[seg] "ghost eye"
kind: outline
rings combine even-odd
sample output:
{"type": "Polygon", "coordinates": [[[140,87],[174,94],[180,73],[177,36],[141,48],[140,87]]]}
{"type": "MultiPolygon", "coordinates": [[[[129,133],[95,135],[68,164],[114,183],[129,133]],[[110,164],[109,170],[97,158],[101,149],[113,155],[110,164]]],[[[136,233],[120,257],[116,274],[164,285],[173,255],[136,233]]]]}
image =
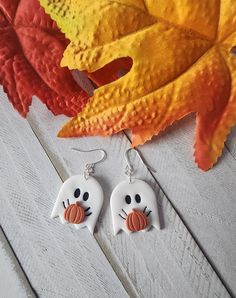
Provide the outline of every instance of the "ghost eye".
{"type": "Polygon", "coordinates": [[[127,204],[130,204],[131,203],[131,199],[130,195],[126,195],[125,200],[127,204]]]}
{"type": "Polygon", "coordinates": [[[89,193],[87,192],[85,192],[83,196],[83,200],[86,201],[87,201],[89,197],[89,193]]]}
{"type": "Polygon", "coordinates": [[[139,203],[141,202],[141,198],[139,194],[136,194],[135,197],[136,202],[139,203]]]}
{"type": "Polygon", "coordinates": [[[80,196],[80,190],[81,189],[77,188],[74,193],[74,197],[77,198],[80,196]]]}

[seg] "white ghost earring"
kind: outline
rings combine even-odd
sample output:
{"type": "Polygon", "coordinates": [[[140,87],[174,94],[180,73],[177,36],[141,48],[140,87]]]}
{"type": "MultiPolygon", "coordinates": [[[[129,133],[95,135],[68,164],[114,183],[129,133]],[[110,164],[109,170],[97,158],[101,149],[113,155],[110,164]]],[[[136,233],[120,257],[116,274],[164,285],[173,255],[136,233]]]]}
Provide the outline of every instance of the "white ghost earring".
{"type": "Polygon", "coordinates": [[[126,171],[125,173],[129,178],[123,181],[116,186],[111,195],[111,199],[110,201],[112,218],[114,234],[116,235],[120,230],[122,230],[129,234],[133,232],[143,231],[147,231],[152,226],[159,230],[160,229],[159,216],[156,196],[155,193],[149,184],[142,180],[136,179],[133,176],[135,172],[130,162],[129,157],[129,152],[132,150],[136,152],[141,160],[147,167],[151,171],[155,172],[156,171],[146,164],[140,154],[136,149],[131,148],[126,151],[125,156],[127,163],[126,171]]]}
{"type": "Polygon", "coordinates": [[[93,234],[96,223],[103,204],[104,197],[102,188],[98,181],[93,177],[95,165],[103,161],[107,157],[106,152],[102,149],[97,149],[85,151],[74,148],[71,149],[81,152],[89,152],[100,151],[102,155],[101,159],[94,163],[86,164],[84,174],[82,175],[76,175],[72,176],[65,181],[61,187],[52,211],[51,218],[59,217],[62,223],[64,224],[68,223],[73,224],[78,230],[87,226],[87,227],[92,234],[93,234]]]}

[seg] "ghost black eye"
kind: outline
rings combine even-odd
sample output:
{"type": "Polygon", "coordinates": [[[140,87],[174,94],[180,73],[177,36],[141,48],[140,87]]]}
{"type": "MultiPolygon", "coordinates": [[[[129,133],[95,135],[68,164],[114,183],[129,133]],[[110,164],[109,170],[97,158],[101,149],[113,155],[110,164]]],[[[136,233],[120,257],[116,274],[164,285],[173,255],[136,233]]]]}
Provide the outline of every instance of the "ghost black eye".
{"type": "Polygon", "coordinates": [[[89,193],[87,192],[86,191],[83,195],[83,200],[86,201],[87,201],[89,197],[89,193]]]}
{"type": "Polygon", "coordinates": [[[141,198],[139,194],[136,194],[135,197],[136,202],[139,203],[141,202],[141,198]]]}
{"type": "Polygon", "coordinates": [[[125,200],[127,204],[130,204],[131,203],[131,199],[130,195],[126,195],[125,200]]]}
{"type": "Polygon", "coordinates": [[[77,188],[74,193],[74,197],[77,198],[80,196],[80,190],[81,189],[77,188]]]}

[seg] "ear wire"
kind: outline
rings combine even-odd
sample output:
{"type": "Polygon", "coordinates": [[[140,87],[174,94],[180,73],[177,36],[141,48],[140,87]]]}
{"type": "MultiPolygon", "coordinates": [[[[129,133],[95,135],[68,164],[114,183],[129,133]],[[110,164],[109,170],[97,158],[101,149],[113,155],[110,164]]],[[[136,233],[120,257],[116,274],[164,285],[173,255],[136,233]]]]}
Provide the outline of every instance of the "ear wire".
{"type": "Polygon", "coordinates": [[[107,158],[107,154],[105,150],[100,148],[96,149],[87,150],[83,150],[76,148],[71,148],[71,150],[72,150],[84,153],[96,152],[100,151],[102,153],[102,157],[97,161],[93,163],[87,164],[86,163],[84,174],[85,179],[87,180],[91,174],[92,175],[94,173],[94,169],[96,164],[100,163],[106,159],[107,158]]]}
{"type": "Polygon", "coordinates": [[[130,184],[132,181],[132,177],[134,174],[134,169],[130,161],[129,154],[132,150],[135,151],[141,161],[147,168],[149,170],[155,173],[156,173],[156,170],[149,165],[147,163],[144,158],[143,158],[138,150],[134,148],[130,148],[126,150],[125,155],[126,162],[127,162],[126,170],[125,174],[129,177],[130,184]]]}

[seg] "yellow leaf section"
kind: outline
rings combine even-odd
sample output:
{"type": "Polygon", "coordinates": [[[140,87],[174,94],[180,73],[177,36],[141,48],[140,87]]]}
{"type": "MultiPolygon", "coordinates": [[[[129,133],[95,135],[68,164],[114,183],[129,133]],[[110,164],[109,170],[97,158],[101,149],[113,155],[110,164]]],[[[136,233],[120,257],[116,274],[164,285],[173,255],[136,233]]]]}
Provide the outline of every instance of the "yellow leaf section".
{"type": "Polygon", "coordinates": [[[65,56],[63,65],[65,64],[70,55],[76,55],[76,53],[111,42],[120,38],[125,35],[133,33],[156,22],[155,18],[147,13],[142,1],[128,0],[118,1],[98,0],[100,1],[88,0],[67,0],[61,1],[43,0],[39,0],[40,4],[44,7],[46,12],[56,21],[59,27],[71,41],[69,46],[64,55],[65,56]]]}
{"type": "Polygon", "coordinates": [[[226,38],[231,34],[236,31],[236,1],[234,0],[223,0],[221,1],[220,14],[219,20],[218,35],[218,41],[221,41],[226,38]]]}
{"type": "Polygon", "coordinates": [[[160,22],[139,31],[135,34],[129,35],[117,41],[78,54],[79,57],[75,58],[76,64],[72,61],[67,64],[72,65],[79,69],[87,69],[91,72],[100,68],[109,61],[113,60],[117,57],[131,57],[133,60],[133,65],[129,73],[113,83],[104,86],[96,90],[88,106],[84,110],[81,116],[86,115],[87,118],[91,116],[98,117],[103,117],[100,112],[109,113],[109,107],[128,103],[144,96],[163,86],[183,73],[203,55],[211,45],[209,41],[201,38],[197,34],[193,35],[192,32],[186,32],[162,22],[160,22]],[[148,59],[144,52],[149,54],[147,55],[153,59],[148,59]],[[131,47],[125,47],[128,43],[131,47]],[[95,61],[90,64],[90,60],[95,61]]]}
{"type": "Polygon", "coordinates": [[[197,0],[145,0],[146,6],[149,12],[156,17],[164,19],[173,24],[178,25],[182,27],[189,28],[205,36],[210,40],[214,40],[216,36],[218,24],[219,15],[220,11],[220,0],[205,0],[201,1],[197,0]]]}

